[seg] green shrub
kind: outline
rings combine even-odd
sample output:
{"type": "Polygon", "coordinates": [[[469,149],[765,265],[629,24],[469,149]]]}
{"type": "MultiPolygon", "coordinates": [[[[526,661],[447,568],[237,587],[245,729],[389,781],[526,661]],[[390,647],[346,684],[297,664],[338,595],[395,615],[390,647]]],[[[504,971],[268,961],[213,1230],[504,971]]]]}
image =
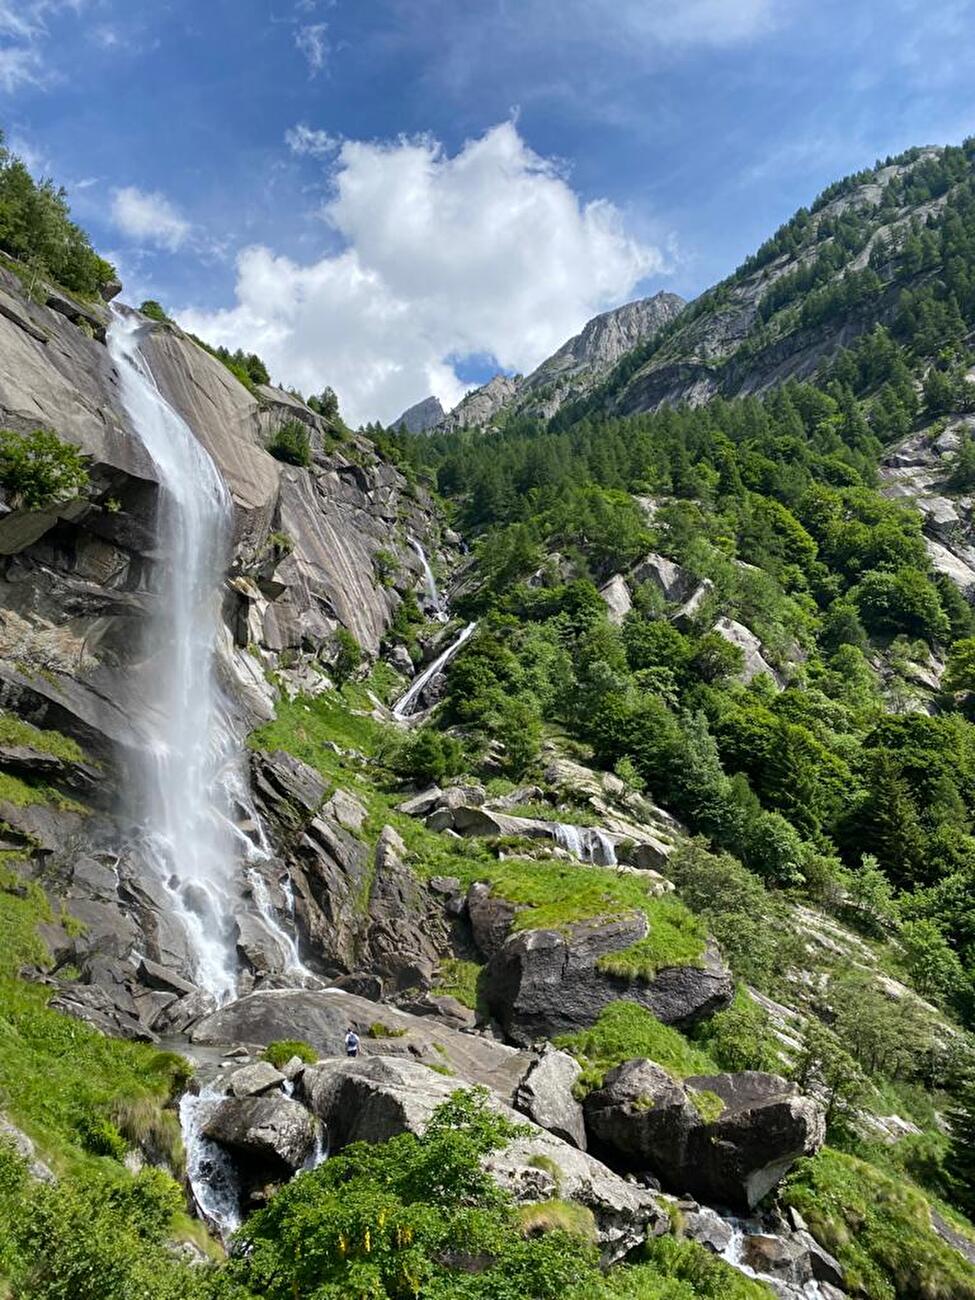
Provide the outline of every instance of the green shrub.
{"type": "Polygon", "coordinates": [[[167,323],[171,320],[157,300],[145,300],[140,304],[139,311],[148,318],[161,323],[167,323]]]}
{"type": "Polygon", "coordinates": [[[29,434],[20,434],[7,430],[0,430],[0,484],[11,494],[14,505],[30,511],[65,502],[76,497],[87,488],[89,481],[84,454],[49,430],[37,429],[29,434]]]}
{"type": "Polygon", "coordinates": [[[607,1005],[592,1028],[558,1036],[554,1043],[575,1055],[584,1068],[580,1082],[584,1090],[600,1086],[606,1074],[618,1065],[630,1059],[646,1058],[655,1062],[677,1078],[714,1074],[719,1070],[713,1059],[705,1052],[687,1041],[680,1032],[656,1019],[651,1012],[636,1003],[623,1000],[607,1005]]]}
{"type": "Polygon", "coordinates": [[[331,674],[337,685],[342,685],[350,680],[362,662],[362,651],[353,634],[343,627],[339,627],[335,634],[336,652],[331,665],[331,674]]]}
{"type": "Polygon", "coordinates": [[[972,1300],[975,1295],[975,1272],[959,1253],[942,1241],[931,1226],[930,1207],[922,1192],[851,1156],[826,1148],[813,1157],[799,1162],[784,1184],[783,1199],[802,1213],[815,1237],[840,1260],[846,1270],[847,1288],[876,1300],[972,1300]]]}
{"type": "Polygon", "coordinates": [[[298,1057],[301,1061],[307,1064],[314,1064],[318,1059],[318,1054],[313,1047],[306,1042],[299,1040],[277,1040],[267,1045],[262,1053],[262,1058],[279,1069],[294,1057],[298,1057]]]}
{"type": "Polygon", "coordinates": [[[311,445],[309,428],[301,421],[295,419],[284,422],[267,443],[267,451],[279,461],[299,467],[308,467],[311,462],[311,445]]]}

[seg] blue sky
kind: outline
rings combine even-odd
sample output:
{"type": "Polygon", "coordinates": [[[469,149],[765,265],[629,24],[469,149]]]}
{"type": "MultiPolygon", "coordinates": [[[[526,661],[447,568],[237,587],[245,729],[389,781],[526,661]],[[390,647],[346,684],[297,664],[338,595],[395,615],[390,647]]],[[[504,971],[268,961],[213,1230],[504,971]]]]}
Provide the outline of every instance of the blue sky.
{"type": "Polygon", "coordinates": [[[210,340],[257,348],[278,378],[310,391],[331,382],[351,419],[390,418],[432,390],[448,404],[497,367],[527,371],[597,311],[663,287],[690,297],[732,269],[799,205],[837,177],[912,144],[955,141],[975,131],[975,0],[336,0],[0,0],[0,117],[10,141],[37,172],[50,173],[69,188],[74,213],[123,273],[129,301],[154,295],[210,340]]]}

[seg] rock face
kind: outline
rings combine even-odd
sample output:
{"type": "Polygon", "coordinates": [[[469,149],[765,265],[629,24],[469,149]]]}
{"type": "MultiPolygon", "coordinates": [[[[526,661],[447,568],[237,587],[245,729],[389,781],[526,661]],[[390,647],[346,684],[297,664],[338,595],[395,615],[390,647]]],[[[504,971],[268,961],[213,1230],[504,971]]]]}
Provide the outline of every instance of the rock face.
{"type": "Polygon", "coordinates": [[[401,428],[412,433],[425,432],[434,428],[442,423],[446,414],[438,398],[434,396],[430,396],[415,404],[402,413],[397,419],[393,421],[391,427],[397,429],[401,428]]]}
{"type": "Polygon", "coordinates": [[[562,405],[591,391],[625,353],[656,335],[683,310],[686,302],[675,294],[660,292],[650,297],[629,303],[596,316],[576,335],[526,377],[513,379],[498,374],[486,385],[470,393],[441,423],[440,429],[485,428],[500,412],[517,411],[547,419],[556,413],[562,405]]]}
{"type": "Polygon", "coordinates": [[[485,1001],[511,1041],[523,1045],[564,1032],[591,1026],[608,1003],[625,998],[646,1007],[664,1023],[687,1026],[728,1006],[733,995],[733,979],[714,948],[708,948],[699,965],[663,968],[651,980],[619,978],[599,969],[600,959],[626,948],[644,938],[649,930],[645,915],[633,914],[612,920],[593,920],[568,926],[563,930],[527,930],[513,933],[489,959],[482,981],[485,1001]]]}
{"type": "Polygon", "coordinates": [[[753,1072],[693,1077],[680,1084],[652,1061],[629,1061],[609,1073],[602,1087],[588,1096],[584,1105],[587,1132],[594,1146],[630,1168],[651,1170],[665,1186],[732,1207],[754,1207],[800,1156],[816,1151],[825,1138],[824,1117],[819,1105],[777,1076],[753,1072]]]}
{"type": "Polygon", "coordinates": [[[586,1137],[582,1107],[573,1094],[573,1088],[582,1072],[577,1061],[566,1053],[547,1047],[528,1069],[515,1092],[515,1106],[539,1125],[581,1150],[586,1150],[586,1137]]]}

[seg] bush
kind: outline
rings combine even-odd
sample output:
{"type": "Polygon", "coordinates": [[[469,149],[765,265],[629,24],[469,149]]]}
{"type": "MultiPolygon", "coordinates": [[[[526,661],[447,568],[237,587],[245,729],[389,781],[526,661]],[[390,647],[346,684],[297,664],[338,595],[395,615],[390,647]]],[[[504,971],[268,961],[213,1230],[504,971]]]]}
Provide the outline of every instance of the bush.
{"type": "Polygon", "coordinates": [[[144,300],[140,305],[139,310],[143,315],[155,321],[162,323],[170,323],[170,318],[157,300],[144,300]]]}
{"type": "Polygon", "coordinates": [[[351,633],[343,627],[339,627],[335,635],[337,650],[331,666],[331,674],[336,684],[340,686],[349,681],[360,665],[362,658],[362,653],[357,641],[351,633]]]}
{"type": "Polygon", "coordinates": [[[311,462],[311,446],[309,428],[300,420],[289,420],[278,429],[267,445],[268,452],[279,461],[299,467],[308,467],[311,462]]]}
{"type": "Polygon", "coordinates": [[[563,1035],[554,1040],[556,1045],[571,1052],[583,1066],[581,1085],[587,1089],[600,1086],[606,1073],[626,1060],[644,1058],[654,1061],[679,1079],[697,1074],[712,1074],[718,1072],[714,1059],[704,1051],[688,1042],[675,1028],[665,1025],[639,1004],[625,1000],[611,1003],[604,1008],[595,1024],[589,1029],[563,1035]]]}
{"type": "Polygon", "coordinates": [[[430,727],[423,727],[411,734],[399,748],[392,760],[393,769],[402,777],[422,783],[440,783],[447,778],[458,775],[464,770],[466,759],[463,743],[458,738],[438,731],[430,727]]]}
{"type": "Polygon", "coordinates": [[[29,510],[36,510],[76,498],[89,484],[84,454],[49,430],[37,429],[29,434],[20,434],[7,430],[0,430],[0,484],[11,494],[14,505],[29,510]]]}
{"type": "Polygon", "coordinates": [[[318,1054],[312,1046],[301,1040],[277,1040],[267,1045],[262,1054],[262,1058],[278,1069],[296,1056],[306,1064],[314,1064],[318,1059],[318,1054]]]}

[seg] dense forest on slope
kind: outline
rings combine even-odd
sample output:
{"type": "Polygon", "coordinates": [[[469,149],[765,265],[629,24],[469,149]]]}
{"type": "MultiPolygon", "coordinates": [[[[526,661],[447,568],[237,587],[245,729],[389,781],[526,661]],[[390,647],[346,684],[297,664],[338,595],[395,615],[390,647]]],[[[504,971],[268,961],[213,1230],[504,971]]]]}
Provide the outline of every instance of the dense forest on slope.
{"type": "MultiPolygon", "coordinates": [[[[836,185],[790,222],[730,279],[698,300],[640,355],[629,354],[595,401],[559,414],[548,426],[513,417],[494,430],[411,436],[373,431],[378,443],[437,486],[459,528],[478,539],[455,603],[479,628],[452,668],[437,725],[467,738],[465,762],[484,754],[516,780],[532,776],[543,737],[558,729],[703,836],[698,858],[671,874],[703,911],[743,979],[785,997],[786,933],[774,937],[780,900],[806,898],[854,926],[897,974],[960,1026],[975,1026],[975,787],[974,620],[970,600],[931,562],[918,510],[885,492],[878,472],[887,446],[913,432],[953,429],[956,447],[942,467],[946,491],[964,492],[972,485],[972,442],[965,415],[975,404],[970,336],[975,323],[975,145],[956,149],[915,151],[836,185]],[[633,389],[642,368],[685,356],[743,285],[790,258],[797,269],[765,280],[744,340],[719,363],[736,366],[741,387],[774,338],[824,325],[856,325],[822,355],[809,382],[789,381],[768,393],[619,417],[610,408],[633,389]],[[680,582],[669,591],[647,553],[677,565],[680,582]],[[613,578],[625,575],[629,606],[613,613],[613,578]]],[[[876,1041],[864,1029],[869,998],[836,985],[829,996],[807,998],[854,1073],[934,1090],[956,1114],[957,1141],[927,1169],[928,1183],[970,1208],[975,1202],[963,1136],[972,1123],[971,1045],[963,1034],[940,1044],[879,1004],[876,1041]]]]}

